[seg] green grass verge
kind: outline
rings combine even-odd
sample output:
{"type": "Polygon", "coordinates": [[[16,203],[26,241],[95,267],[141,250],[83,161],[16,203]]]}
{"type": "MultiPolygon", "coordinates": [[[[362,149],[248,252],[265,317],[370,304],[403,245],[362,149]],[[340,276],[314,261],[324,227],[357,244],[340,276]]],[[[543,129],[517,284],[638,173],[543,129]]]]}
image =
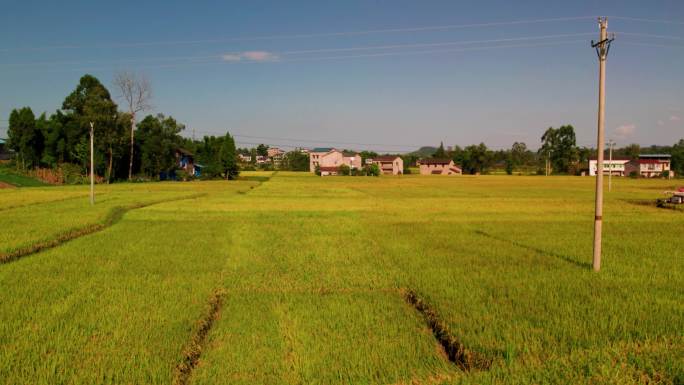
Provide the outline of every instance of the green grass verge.
{"type": "Polygon", "coordinates": [[[6,165],[0,165],[0,182],[6,183],[13,186],[20,187],[30,187],[49,186],[49,184],[43,182],[37,179],[27,176],[19,174],[10,167],[6,165]]]}

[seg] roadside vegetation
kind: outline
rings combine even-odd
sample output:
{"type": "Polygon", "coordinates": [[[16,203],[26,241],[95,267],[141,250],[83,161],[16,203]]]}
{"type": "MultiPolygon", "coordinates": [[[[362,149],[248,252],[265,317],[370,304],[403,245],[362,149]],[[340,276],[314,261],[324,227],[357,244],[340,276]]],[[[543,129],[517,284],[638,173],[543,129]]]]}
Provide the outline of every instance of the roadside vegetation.
{"type": "Polygon", "coordinates": [[[684,376],[684,305],[681,300],[684,274],[680,250],[684,239],[681,212],[631,203],[635,199],[652,199],[671,187],[672,181],[614,179],[613,192],[606,195],[603,270],[596,274],[590,269],[593,204],[593,178],[489,176],[450,178],[408,176],[375,178],[317,178],[310,174],[252,172],[237,181],[116,185],[100,190],[95,207],[88,209],[85,187],[50,187],[70,199],[52,202],[42,189],[29,189],[26,197],[7,189],[0,202],[10,208],[2,211],[3,228],[11,229],[14,221],[26,224],[1,242],[42,242],[27,230],[36,225],[48,236],[50,227],[63,228],[101,222],[111,208],[179,198],[128,211],[110,227],[0,266],[0,375],[7,384],[91,383],[208,384],[299,383],[314,384],[465,383],[645,383],[680,384],[684,376]],[[463,367],[451,362],[435,332],[435,326],[484,365],[463,367]],[[187,360],[188,349],[197,352],[192,369],[179,381],[178,367],[187,360]],[[196,338],[209,313],[213,319],[204,336],[196,338]],[[406,301],[408,291],[422,302],[419,307],[406,301]],[[221,294],[219,305],[211,306],[217,293],[221,294]]]}
{"type": "Polygon", "coordinates": [[[35,178],[19,173],[7,164],[0,164],[0,184],[2,184],[6,187],[30,187],[43,186],[47,185],[47,184],[35,178]]]}

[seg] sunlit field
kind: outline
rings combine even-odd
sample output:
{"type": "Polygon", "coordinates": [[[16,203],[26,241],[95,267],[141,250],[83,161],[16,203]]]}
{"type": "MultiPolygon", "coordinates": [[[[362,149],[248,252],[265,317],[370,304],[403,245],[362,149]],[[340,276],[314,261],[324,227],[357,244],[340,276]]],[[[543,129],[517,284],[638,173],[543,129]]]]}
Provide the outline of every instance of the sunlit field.
{"type": "Polygon", "coordinates": [[[460,176],[317,177],[306,173],[246,173],[243,180],[97,186],[96,206],[89,206],[87,187],[41,187],[0,190],[0,305],[0,379],[7,384],[461,384],[517,383],[684,384],[684,212],[657,208],[650,203],[674,186],[672,181],[613,178],[613,191],[605,195],[603,269],[598,273],[591,270],[594,178],[583,177],[460,176]],[[428,317],[406,298],[409,292],[419,296],[464,351],[484,363],[467,367],[452,360],[438,340],[428,317]]]}

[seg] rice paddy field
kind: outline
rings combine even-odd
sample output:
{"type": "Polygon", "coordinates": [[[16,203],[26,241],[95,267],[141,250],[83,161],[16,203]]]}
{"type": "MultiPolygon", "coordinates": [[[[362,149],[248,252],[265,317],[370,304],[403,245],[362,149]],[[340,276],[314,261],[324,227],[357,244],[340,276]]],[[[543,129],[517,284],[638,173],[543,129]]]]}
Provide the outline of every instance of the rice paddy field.
{"type": "Polygon", "coordinates": [[[97,185],[96,205],[90,207],[87,187],[32,187],[0,190],[0,380],[4,384],[616,384],[684,384],[684,211],[655,208],[653,204],[674,181],[613,179],[613,191],[605,194],[603,271],[591,271],[594,180],[588,177],[461,176],[317,177],[307,173],[274,173],[248,173],[239,181],[97,185]]]}

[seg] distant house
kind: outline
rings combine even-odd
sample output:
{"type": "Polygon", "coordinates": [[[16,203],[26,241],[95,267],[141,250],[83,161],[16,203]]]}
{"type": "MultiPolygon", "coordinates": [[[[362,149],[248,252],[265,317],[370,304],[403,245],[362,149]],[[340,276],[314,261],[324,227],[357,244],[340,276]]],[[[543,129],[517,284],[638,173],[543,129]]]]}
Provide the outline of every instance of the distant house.
{"type": "Polygon", "coordinates": [[[268,156],[275,164],[279,164],[282,160],[286,152],[276,147],[271,147],[267,149],[268,153],[268,156]]]}
{"type": "Polygon", "coordinates": [[[5,160],[9,160],[10,158],[10,151],[8,147],[7,149],[7,144],[5,139],[0,138],[0,161],[5,160]]]}
{"type": "Polygon", "coordinates": [[[629,170],[628,176],[632,171],[636,171],[638,175],[646,178],[655,177],[660,177],[663,173],[667,171],[670,177],[674,176],[671,170],[671,155],[667,154],[640,154],[638,161],[633,162],[628,166],[629,170]]]}
{"type": "Polygon", "coordinates": [[[267,156],[256,155],[255,163],[260,165],[263,164],[271,163],[271,159],[267,156]]]}
{"type": "MultiPolygon", "coordinates": [[[[632,160],[629,158],[613,158],[612,162],[608,159],[604,159],[604,166],[603,164],[604,175],[624,176],[628,176],[632,174],[639,176],[648,178],[653,177],[661,177],[666,170],[670,177],[675,176],[671,170],[671,155],[667,154],[641,154],[637,160],[632,160]]],[[[589,175],[594,176],[597,174],[597,160],[594,158],[589,160],[589,175]]]]}
{"type": "Polygon", "coordinates": [[[177,167],[185,171],[190,175],[197,177],[201,176],[201,171],[202,165],[194,163],[194,155],[187,150],[180,148],[176,150],[177,167]]]}
{"type": "Polygon", "coordinates": [[[253,160],[252,159],[251,155],[238,154],[238,161],[242,163],[249,163],[253,160]]]}
{"type": "Polygon", "coordinates": [[[453,160],[449,159],[435,159],[430,158],[426,159],[422,159],[419,161],[420,173],[422,175],[462,175],[462,169],[454,164],[453,160]]]}
{"type": "MultiPolygon", "coordinates": [[[[628,175],[626,171],[631,160],[631,158],[627,157],[613,157],[612,162],[608,159],[604,159],[603,167],[603,171],[604,175],[624,176],[628,175]]],[[[595,157],[589,160],[589,175],[594,177],[597,173],[597,166],[598,162],[595,157]]]]}
{"type": "Polygon", "coordinates": [[[338,173],[340,165],[346,165],[353,169],[358,169],[362,167],[361,154],[354,152],[343,152],[334,148],[315,148],[310,151],[310,171],[315,172],[317,166],[321,172],[321,175],[335,175],[338,173]]]}
{"type": "Polygon", "coordinates": [[[399,175],[403,173],[403,159],[398,156],[379,156],[374,158],[365,160],[367,164],[377,164],[383,174],[394,175],[399,175]]]}

